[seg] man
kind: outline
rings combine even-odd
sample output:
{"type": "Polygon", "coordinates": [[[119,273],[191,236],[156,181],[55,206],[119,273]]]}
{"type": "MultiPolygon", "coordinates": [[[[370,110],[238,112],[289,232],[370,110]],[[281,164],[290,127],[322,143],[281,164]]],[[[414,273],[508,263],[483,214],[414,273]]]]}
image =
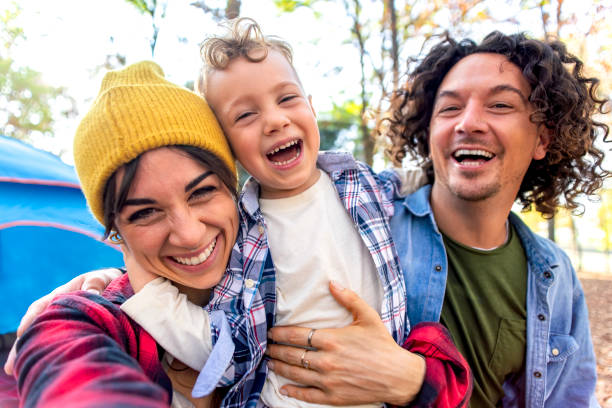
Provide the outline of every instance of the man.
{"type": "MultiPolygon", "coordinates": [[[[508,36],[494,31],[478,45],[468,40],[457,43],[448,37],[433,48],[412,73],[393,110],[390,122],[391,154],[398,163],[408,154],[417,159],[428,174],[429,184],[404,199],[396,201],[392,229],[406,281],[408,312],[412,326],[423,321],[442,321],[475,374],[471,407],[598,407],[595,397],[596,367],[583,291],[567,256],[555,244],[534,234],[510,209],[517,199],[526,209],[532,205],[545,216],[552,216],[562,200],[569,209],[577,208],[576,196],[595,193],[609,173],[601,168],[604,153],[594,145],[596,137],[606,138],[609,128],[592,117],[603,110],[604,101],[596,98],[597,79],[584,77],[580,60],[569,54],[562,43],[533,40],[521,34],[508,36]]],[[[355,324],[344,329],[310,331],[303,328],[273,328],[271,337],[279,342],[308,336],[318,352],[309,354],[311,366],[324,367],[313,373],[297,368],[299,352],[270,346],[274,369],[310,388],[286,388],[290,395],[314,401],[326,401],[359,393],[350,385],[358,383],[355,366],[367,367],[359,373],[383,384],[400,384],[386,369],[377,366],[379,345],[373,345],[374,330],[358,332],[357,328],[366,326],[363,304],[352,296],[332,293],[355,314],[355,324]]],[[[388,349],[400,360],[400,350],[388,349]]]]}

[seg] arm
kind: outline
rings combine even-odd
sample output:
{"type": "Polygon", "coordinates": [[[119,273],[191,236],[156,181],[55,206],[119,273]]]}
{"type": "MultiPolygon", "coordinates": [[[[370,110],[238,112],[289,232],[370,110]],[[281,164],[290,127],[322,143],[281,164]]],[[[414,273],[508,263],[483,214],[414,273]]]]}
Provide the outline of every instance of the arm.
{"type": "Polygon", "coordinates": [[[405,197],[414,192],[427,183],[427,179],[424,171],[419,167],[392,167],[394,168],[387,169],[379,173],[378,177],[383,186],[384,193],[387,199],[392,200],[405,197]]]}
{"type": "Polygon", "coordinates": [[[59,406],[63,408],[80,407],[168,407],[171,388],[158,360],[156,344],[147,333],[134,327],[127,317],[121,313],[117,306],[98,296],[83,292],[79,294],[60,296],[39,316],[18,342],[15,369],[18,379],[20,399],[24,406],[59,406]]]}
{"type": "Polygon", "coordinates": [[[198,372],[202,370],[212,350],[212,344],[209,314],[205,309],[189,302],[184,294],[179,293],[177,288],[166,279],[159,277],[147,284],[138,292],[122,305],[121,309],[152,335],[163,348],[176,358],[198,372]]]}
{"type": "MultiPolygon", "coordinates": [[[[110,268],[87,272],[76,277],[67,283],[55,289],[50,293],[35,301],[30,305],[21,320],[17,330],[17,340],[32,323],[36,317],[41,314],[57,295],[64,294],[80,290],[83,290],[98,294],[102,293],[111,281],[118,277],[123,273],[120,269],[110,268]]],[[[13,374],[15,357],[15,343],[11,349],[4,367],[5,372],[10,375],[13,374]]]]}
{"type": "MultiPolygon", "coordinates": [[[[310,370],[300,366],[304,349],[269,343],[267,352],[271,358],[269,367],[280,374],[307,387],[289,386],[283,387],[290,396],[309,402],[338,405],[359,404],[383,401],[400,406],[408,405],[418,407],[449,407],[464,406],[471,394],[471,374],[467,365],[450,340],[445,330],[438,325],[428,323],[414,329],[403,348],[396,344],[389,335],[376,312],[349,290],[339,288],[332,284],[330,290],[333,296],[353,313],[355,323],[344,328],[317,330],[312,337],[312,344],[317,350],[307,352],[306,357],[310,364],[310,370]]],[[[277,327],[270,330],[270,338],[275,341],[296,344],[296,339],[301,339],[304,346],[310,329],[294,327],[277,327]]]]}

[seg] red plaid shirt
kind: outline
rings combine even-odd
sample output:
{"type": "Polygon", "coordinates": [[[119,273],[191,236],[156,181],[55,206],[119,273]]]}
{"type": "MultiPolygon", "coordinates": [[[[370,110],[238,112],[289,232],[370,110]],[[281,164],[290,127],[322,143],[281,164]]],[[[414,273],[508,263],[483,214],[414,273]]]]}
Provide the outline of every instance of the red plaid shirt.
{"type": "Polygon", "coordinates": [[[53,408],[91,407],[169,407],[172,390],[170,381],[161,365],[156,342],[151,336],[121,311],[119,306],[134,293],[125,274],[112,282],[104,292],[103,297],[86,292],[58,296],[19,340],[15,370],[18,380],[18,389],[21,406],[53,408]]]}

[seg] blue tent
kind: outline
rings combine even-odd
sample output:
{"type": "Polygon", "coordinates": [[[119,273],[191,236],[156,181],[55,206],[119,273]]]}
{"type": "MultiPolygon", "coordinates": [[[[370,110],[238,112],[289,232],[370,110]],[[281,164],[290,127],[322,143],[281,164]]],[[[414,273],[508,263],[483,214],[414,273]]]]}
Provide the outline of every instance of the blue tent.
{"type": "Polygon", "coordinates": [[[123,265],[121,252],[115,247],[99,241],[104,228],[96,221],[88,210],[74,170],[52,154],[37,149],[16,139],[0,136],[0,333],[15,331],[21,317],[31,302],[83,272],[103,267],[123,265]]]}

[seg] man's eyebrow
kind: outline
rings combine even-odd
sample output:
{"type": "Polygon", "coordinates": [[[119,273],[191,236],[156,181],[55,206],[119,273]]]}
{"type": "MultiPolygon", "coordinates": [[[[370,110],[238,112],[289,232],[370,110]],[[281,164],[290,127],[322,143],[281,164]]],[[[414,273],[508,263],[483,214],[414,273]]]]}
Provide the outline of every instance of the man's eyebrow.
{"type": "Polygon", "coordinates": [[[185,192],[187,192],[194,188],[196,186],[203,180],[209,176],[215,174],[210,170],[203,173],[194,179],[185,186],[185,192]]]}
{"type": "Polygon", "coordinates": [[[521,99],[523,103],[527,104],[528,100],[526,96],[521,92],[521,90],[511,85],[507,84],[501,84],[496,86],[491,89],[490,94],[494,94],[506,91],[508,91],[516,93],[521,99]]]}
{"type": "Polygon", "coordinates": [[[437,94],[436,98],[447,97],[452,97],[457,98],[459,97],[459,93],[455,91],[451,90],[442,90],[437,94]]]}

